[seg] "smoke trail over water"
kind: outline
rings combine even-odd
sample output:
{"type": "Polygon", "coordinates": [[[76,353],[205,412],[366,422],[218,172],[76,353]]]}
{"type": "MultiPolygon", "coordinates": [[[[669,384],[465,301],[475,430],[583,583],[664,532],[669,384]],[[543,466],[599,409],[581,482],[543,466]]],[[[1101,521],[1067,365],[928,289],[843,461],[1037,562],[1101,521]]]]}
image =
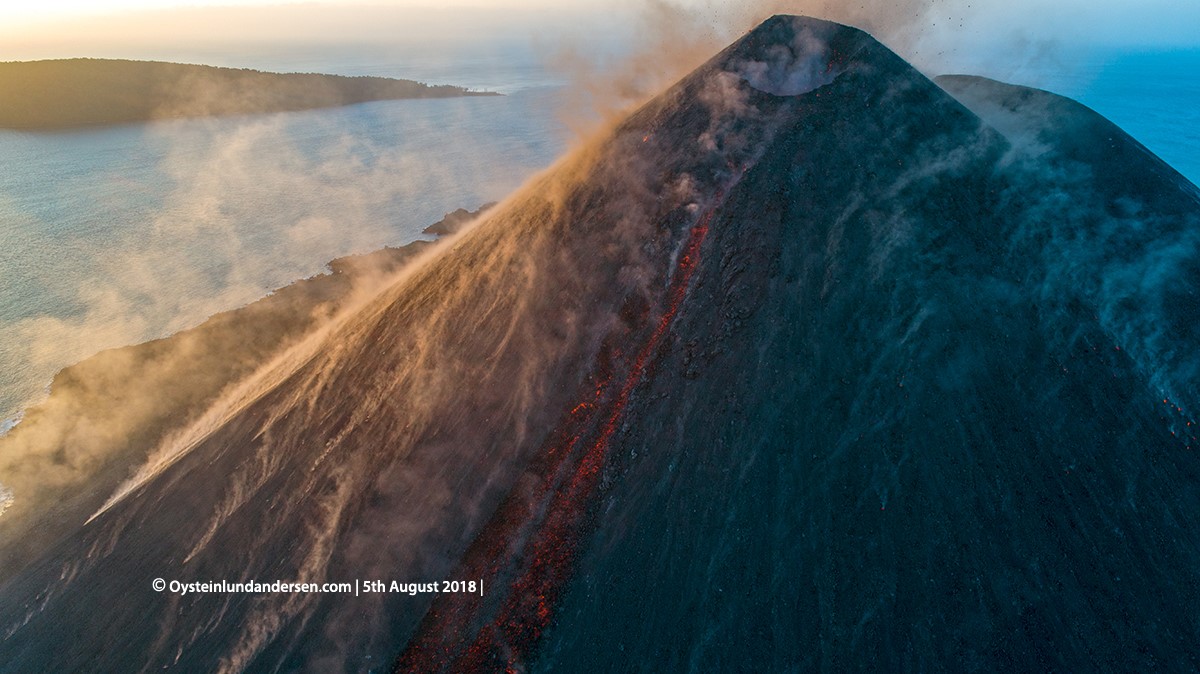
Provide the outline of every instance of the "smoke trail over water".
{"type": "MultiPolygon", "coordinates": [[[[219,120],[196,120],[87,132],[143,144],[158,156],[156,167],[104,179],[118,181],[111,189],[127,189],[150,176],[170,184],[159,203],[150,201],[145,221],[115,223],[94,241],[84,238],[65,248],[65,274],[43,269],[43,285],[69,300],[72,311],[38,313],[0,320],[0,361],[6,396],[0,401],[11,411],[37,395],[28,385],[94,353],[182,331],[221,311],[244,305],[295,279],[319,273],[330,258],[409,241],[446,210],[503,195],[548,157],[546,148],[532,145],[522,131],[536,127],[540,138],[553,138],[553,117],[538,98],[505,98],[404,101],[328,111],[219,120]],[[495,133],[500,126],[517,132],[511,137],[495,133]]],[[[271,360],[274,352],[325,322],[330,313],[355,302],[355,293],[341,294],[335,306],[319,290],[307,303],[288,295],[298,308],[281,318],[256,309],[264,324],[247,327],[228,317],[218,319],[211,330],[193,331],[137,351],[113,350],[91,359],[58,378],[52,395],[0,440],[0,516],[0,560],[38,548],[40,538],[20,535],[33,517],[45,517],[50,504],[58,508],[57,527],[74,521],[63,501],[89,500],[128,477],[155,433],[192,420],[197,406],[271,360]]],[[[361,294],[375,291],[391,271],[370,269],[368,260],[351,274],[361,294]]],[[[188,96],[204,97],[204,82],[192,82],[188,96]]],[[[0,576],[12,570],[0,561],[0,576]]]]}

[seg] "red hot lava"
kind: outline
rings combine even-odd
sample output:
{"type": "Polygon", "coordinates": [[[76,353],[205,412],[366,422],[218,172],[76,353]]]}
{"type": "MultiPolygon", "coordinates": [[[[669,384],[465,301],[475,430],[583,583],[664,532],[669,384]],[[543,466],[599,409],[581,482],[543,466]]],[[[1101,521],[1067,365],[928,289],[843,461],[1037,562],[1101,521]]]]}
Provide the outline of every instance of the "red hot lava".
{"type": "Polygon", "coordinates": [[[488,595],[446,594],[437,597],[396,666],[395,672],[433,672],[522,671],[546,628],[567,585],[584,541],[593,528],[590,513],[598,498],[601,475],[607,460],[611,441],[621,423],[633,391],[644,378],[686,296],[717,205],[723,200],[723,192],[691,229],[669,284],[662,313],[620,381],[613,372],[625,358],[609,339],[602,346],[583,401],[575,404],[529,471],[537,477],[532,486],[519,487],[502,503],[465,555],[454,578],[481,579],[488,595]]]}

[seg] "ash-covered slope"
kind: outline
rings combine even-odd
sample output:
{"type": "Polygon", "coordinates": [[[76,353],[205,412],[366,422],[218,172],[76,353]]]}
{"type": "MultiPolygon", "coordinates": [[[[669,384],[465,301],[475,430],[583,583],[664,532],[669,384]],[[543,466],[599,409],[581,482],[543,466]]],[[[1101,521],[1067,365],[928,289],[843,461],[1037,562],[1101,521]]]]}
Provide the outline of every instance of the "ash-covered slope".
{"type": "MultiPolygon", "coordinates": [[[[0,660],[9,670],[187,670],[674,671],[1131,669],[1191,662],[1200,556],[1200,468],[1182,415],[1197,403],[1186,388],[1166,406],[1157,342],[1108,319],[1104,252],[1078,235],[1079,257],[1066,264],[1046,242],[1071,239],[1063,227],[1100,227],[1086,183],[1045,183],[1057,164],[1026,156],[962,105],[862,32],[814,20],[776,16],[504,204],[442,253],[210,416],[70,541],[0,589],[0,660]],[[154,580],[483,580],[483,597],[472,594],[157,594],[149,588],[154,580]]],[[[1163,249],[1197,226],[1185,194],[1160,226],[1123,230],[1131,260],[1163,249]]],[[[1179,304],[1117,304],[1147,326],[1179,304]]],[[[1127,198],[1147,203],[1178,185],[1154,181],[1127,198]]]]}
{"type": "Polygon", "coordinates": [[[1005,162],[1009,192],[1021,195],[1010,203],[1025,214],[1017,238],[1034,240],[1029,253],[1040,258],[1040,264],[1029,266],[1027,286],[1038,286],[1043,304],[1077,302],[1092,308],[1101,325],[1131,356],[1171,406],[1195,415],[1200,393],[1200,306],[1200,189],[1125,132],[1086,106],[1049,92],[967,76],[943,76],[937,82],[1010,140],[1013,147],[1005,162]]]}

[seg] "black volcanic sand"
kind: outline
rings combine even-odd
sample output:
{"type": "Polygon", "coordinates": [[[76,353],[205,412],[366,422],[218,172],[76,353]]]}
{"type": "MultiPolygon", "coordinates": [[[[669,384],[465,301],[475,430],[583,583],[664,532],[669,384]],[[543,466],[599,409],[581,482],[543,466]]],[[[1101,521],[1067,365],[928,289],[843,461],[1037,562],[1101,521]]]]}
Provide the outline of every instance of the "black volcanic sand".
{"type": "Polygon", "coordinates": [[[1189,412],[1200,406],[1196,288],[1200,287],[1200,201],[1195,188],[1091,111],[1041,92],[951,79],[939,87],[861,31],[809,19],[774,17],[505,203],[441,254],[361,310],[316,354],[143,486],[0,587],[0,660],[12,671],[183,669],[275,671],[1196,671],[1200,627],[1200,466],[1189,412]],[[486,580],[485,595],[157,594],[148,587],[154,577],[185,580],[486,580]]]}
{"type": "MultiPolygon", "coordinates": [[[[343,309],[355,289],[367,292],[435,244],[431,241],[416,241],[397,248],[389,247],[367,254],[340,257],[328,263],[330,273],[296,281],[247,306],[212,316],[199,326],[162,339],[100,353],[63,370],[54,378],[49,399],[27,411],[19,424],[0,440],[0,452],[24,452],[27,445],[36,444],[40,453],[57,456],[56,464],[81,468],[59,483],[31,478],[40,489],[38,494],[18,493],[15,506],[0,518],[0,583],[9,578],[54,541],[70,533],[95,512],[164,437],[194,420],[227,388],[245,378],[279,352],[343,309]]],[[[487,206],[472,212],[459,208],[428,228],[440,236],[452,235],[484,212],[487,206]]],[[[30,461],[29,469],[44,476],[53,468],[30,461]]],[[[1,476],[0,484],[12,484],[11,476],[1,476]]]]}
{"type": "Polygon", "coordinates": [[[87,125],[114,124],[169,118],[251,114],[304,110],[382,100],[498,95],[490,92],[473,92],[460,87],[378,77],[293,73],[283,74],[231,68],[159,62],[85,58],[23,62],[0,62],[0,128],[53,129],[87,125]]]}

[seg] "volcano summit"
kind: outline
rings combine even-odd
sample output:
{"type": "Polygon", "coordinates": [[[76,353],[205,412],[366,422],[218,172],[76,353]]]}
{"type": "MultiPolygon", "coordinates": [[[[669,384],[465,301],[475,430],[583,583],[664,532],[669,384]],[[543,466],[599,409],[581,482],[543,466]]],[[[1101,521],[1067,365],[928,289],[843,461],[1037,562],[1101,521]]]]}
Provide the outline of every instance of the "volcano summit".
{"type": "Polygon", "coordinates": [[[1049,94],[968,77],[932,82],[864,32],[823,21],[777,15],[548,171],[374,297],[245,382],[184,435],[167,439],[100,512],[0,586],[0,661],[6,671],[555,671],[1062,671],[1195,669],[1200,623],[1200,467],[1193,420],[1200,372],[1200,200],[1196,188],[1095,112],[1049,94]],[[153,579],[188,581],[478,583],[478,593],[157,593],[153,579]]]}

